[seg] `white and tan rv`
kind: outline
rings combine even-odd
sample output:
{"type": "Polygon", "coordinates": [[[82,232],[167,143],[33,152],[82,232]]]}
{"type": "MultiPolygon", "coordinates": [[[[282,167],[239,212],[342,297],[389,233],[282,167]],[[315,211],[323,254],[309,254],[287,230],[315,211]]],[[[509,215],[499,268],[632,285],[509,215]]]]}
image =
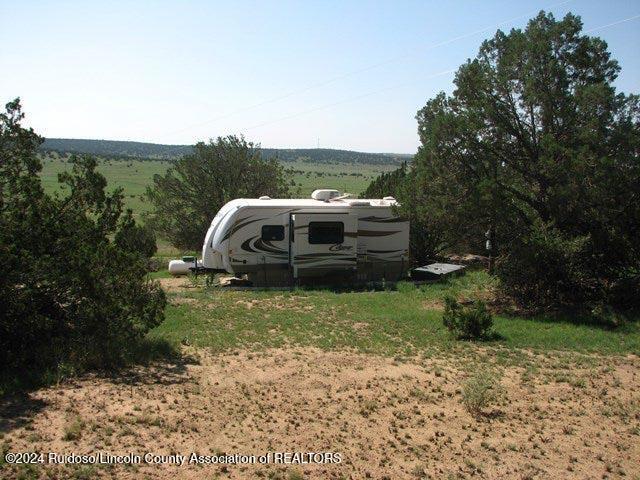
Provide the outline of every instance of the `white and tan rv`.
{"type": "Polygon", "coordinates": [[[315,190],[310,199],[272,199],[266,196],[255,199],[236,199],[223,206],[212,221],[205,238],[202,254],[202,269],[211,272],[227,272],[236,276],[245,276],[256,286],[277,286],[299,284],[318,284],[379,281],[396,281],[404,276],[408,268],[409,223],[397,215],[393,208],[397,203],[393,197],[378,199],[354,199],[335,190],[315,190]]]}

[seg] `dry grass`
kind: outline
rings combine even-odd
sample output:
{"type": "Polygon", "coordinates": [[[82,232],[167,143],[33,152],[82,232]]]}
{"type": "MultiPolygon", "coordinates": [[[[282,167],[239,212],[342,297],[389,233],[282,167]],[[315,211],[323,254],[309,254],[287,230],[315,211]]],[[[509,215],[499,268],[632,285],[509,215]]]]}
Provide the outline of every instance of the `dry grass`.
{"type": "Polygon", "coordinates": [[[638,357],[573,356],[528,354],[527,366],[503,365],[501,382],[506,392],[499,404],[500,415],[472,415],[463,406],[465,382],[472,376],[479,358],[494,365],[498,359],[479,348],[467,358],[440,356],[386,357],[349,352],[328,352],[312,348],[285,348],[259,352],[239,351],[218,355],[190,348],[190,353],[199,357],[198,363],[166,364],[136,368],[117,378],[88,377],[35,392],[19,403],[2,404],[3,449],[11,451],[183,453],[230,453],[261,454],[269,451],[340,452],[344,458],[340,465],[190,466],[167,465],[82,469],[76,466],[15,468],[4,465],[0,475],[9,479],[21,473],[32,476],[44,475],[128,478],[367,478],[452,478],[475,476],[481,478],[636,478],[640,473],[640,385],[638,357]]]}

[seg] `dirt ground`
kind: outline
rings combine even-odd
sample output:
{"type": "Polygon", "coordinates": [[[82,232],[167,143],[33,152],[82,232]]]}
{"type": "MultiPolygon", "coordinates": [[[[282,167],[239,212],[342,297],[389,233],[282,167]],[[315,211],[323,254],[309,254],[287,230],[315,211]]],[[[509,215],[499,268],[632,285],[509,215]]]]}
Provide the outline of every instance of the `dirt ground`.
{"type": "MultiPolygon", "coordinates": [[[[339,455],[340,463],[218,465],[176,464],[93,467],[43,465],[34,468],[34,475],[134,478],[348,478],[352,479],[455,478],[640,478],[640,360],[636,356],[603,358],[570,364],[542,357],[533,359],[536,369],[512,366],[503,367],[504,398],[480,416],[473,416],[461,405],[462,385],[471,372],[464,369],[464,362],[443,358],[388,358],[355,353],[292,348],[255,353],[241,351],[214,357],[202,351],[186,352],[192,359],[181,363],[140,367],[111,378],[89,376],[4,402],[0,407],[0,429],[5,452],[32,452],[138,454],[262,455],[271,452],[329,452],[339,455]]],[[[21,470],[6,465],[0,475],[17,476],[21,470]]]]}
{"type": "Polygon", "coordinates": [[[177,276],[175,277],[165,278],[161,278],[157,280],[160,284],[165,292],[169,293],[182,292],[194,287],[193,283],[185,276],[177,276]]]}
{"type": "MultiPolygon", "coordinates": [[[[182,293],[197,290],[197,283],[188,276],[174,276],[176,277],[162,278],[157,280],[165,292],[170,293],[182,293]]],[[[229,275],[230,276],[219,276],[217,281],[222,285],[228,285],[229,283],[234,277],[229,275]]],[[[204,282],[203,277],[199,277],[201,282],[204,282]]]]}

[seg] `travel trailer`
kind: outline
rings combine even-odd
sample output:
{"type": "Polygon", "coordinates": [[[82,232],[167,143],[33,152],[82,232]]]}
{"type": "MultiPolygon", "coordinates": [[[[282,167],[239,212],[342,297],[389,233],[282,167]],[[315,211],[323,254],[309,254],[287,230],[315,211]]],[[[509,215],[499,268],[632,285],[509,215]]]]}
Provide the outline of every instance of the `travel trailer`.
{"type": "Polygon", "coordinates": [[[393,197],[378,199],[354,199],[335,190],[315,190],[309,199],[274,199],[264,196],[257,199],[236,199],[224,205],[214,218],[205,237],[200,270],[232,274],[239,277],[244,276],[255,286],[280,286],[302,284],[323,285],[327,284],[364,283],[372,281],[397,281],[405,275],[408,268],[409,223],[397,215],[393,208],[397,203],[393,197]]]}

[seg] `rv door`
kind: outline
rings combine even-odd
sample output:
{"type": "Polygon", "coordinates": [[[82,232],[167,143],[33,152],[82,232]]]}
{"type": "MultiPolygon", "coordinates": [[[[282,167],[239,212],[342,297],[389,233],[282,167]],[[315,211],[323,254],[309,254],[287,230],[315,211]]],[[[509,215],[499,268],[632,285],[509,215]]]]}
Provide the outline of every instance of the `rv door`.
{"type": "Polygon", "coordinates": [[[329,276],[349,274],[355,272],[357,265],[357,215],[348,213],[313,213],[309,214],[292,214],[291,219],[293,234],[291,238],[291,253],[290,260],[294,278],[329,276]]]}

